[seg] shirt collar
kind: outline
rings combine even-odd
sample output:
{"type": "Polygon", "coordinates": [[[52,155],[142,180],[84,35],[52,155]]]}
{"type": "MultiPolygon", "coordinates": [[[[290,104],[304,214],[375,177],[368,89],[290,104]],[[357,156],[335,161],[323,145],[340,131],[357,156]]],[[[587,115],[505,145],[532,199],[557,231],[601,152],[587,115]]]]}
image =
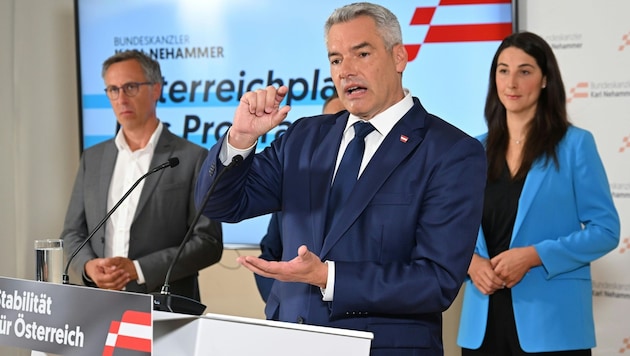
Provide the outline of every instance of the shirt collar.
{"type": "MultiPolygon", "coordinates": [[[[408,89],[404,89],[405,94],[404,98],[384,111],[371,118],[369,121],[382,136],[387,136],[393,127],[414,105],[412,95],[408,89]]],[[[357,121],[366,121],[350,113],[344,132],[357,121]]]]}
{"type": "MultiPolygon", "coordinates": [[[[146,146],[140,150],[149,150],[153,151],[161,135],[163,129],[163,125],[159,119],[158,124],[155,130],[151,136],[146,146]]],[[[126,151],[131,153],[131,150],[127,143],[121,128],[116,135],[115,140],[115,144],[119,152],[120,151],[126,151]]]]}

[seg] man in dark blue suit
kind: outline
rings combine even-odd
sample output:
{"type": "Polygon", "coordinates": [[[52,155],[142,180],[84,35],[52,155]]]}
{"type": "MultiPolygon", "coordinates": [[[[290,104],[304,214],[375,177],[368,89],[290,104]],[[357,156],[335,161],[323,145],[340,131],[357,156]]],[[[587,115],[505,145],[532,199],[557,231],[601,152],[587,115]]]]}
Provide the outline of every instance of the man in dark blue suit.
{"type": "Polygon", "coordinates": [[[279,138],[259,154],[254,153],[257,139],[284,120],[291,108],[280,105],[289,89],[271,87],[244,94],[229,131],[210,151],[197,184],[196,200],[198,205],[220,173],[224,173],[203,213],[210,218],[231,223],[276,211],[282,211],[282,261],[267,261],[254,256],[239,256],[238,262],[259,275],[276,279],[266,304],[266,314],[269,319],[373,332],[374,336],[371,346],[372,355],[442,355],[442,314],[454,300],[466,275],[473,251],[481,216],[486,167],[484,151],[479,142],[441,119],[426,112],[419,100],[403,89],[402,76],[408,59],[397,19],[388,9],[368,3],[356,3],[335,10],[326,23],[325,32],[332,79],[346,111],[313,119],[298,120],[279,138]],[[351,161],[357,168],[347,198],[339,198],[337,185],[348,184],[347,151],[356,154],[356,142],[366,145],[351,161]],[[362,139],[354,140],[356,122],[365,122],[374,129],[362,139]],[[225,168],[239,154],[245,159],[226,173],[225,168]]]}
{"type": "MultiPolygon", "coordinates": [[[[281,260],[282,256],[281,227],[281,212],[276,212],[271,215],[267,231],[261,240],[260,245],[261,253],[259,257],[268,261],[276,261],[281,260]]],[[[325,100],[322,110],[322,114],[334,114],[344,110],[343,104],[341,102],[338,95],[335,91],[332,95],[325,100]]],[[[266,302],[270,293],[274,280],[271,278],[267,278],[254,273],[257,288],[263,300],[266,302]]]]}

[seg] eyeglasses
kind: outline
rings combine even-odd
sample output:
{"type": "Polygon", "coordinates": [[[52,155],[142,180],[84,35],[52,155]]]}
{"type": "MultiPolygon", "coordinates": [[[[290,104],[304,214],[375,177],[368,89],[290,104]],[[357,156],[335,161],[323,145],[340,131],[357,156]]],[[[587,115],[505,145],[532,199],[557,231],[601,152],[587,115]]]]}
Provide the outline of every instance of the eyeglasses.
{"type": "Polygon", "coordinates": [[[127,97],[133,97],[137,95],[139,91],[140,85],[150,85],[155,84],[152,82],[129,82],[124,84],[120,87],[116,86],[109,86],[104,89],[107,95],[111,100],[115,100],[119,97],[121,89],[127,97]]]}

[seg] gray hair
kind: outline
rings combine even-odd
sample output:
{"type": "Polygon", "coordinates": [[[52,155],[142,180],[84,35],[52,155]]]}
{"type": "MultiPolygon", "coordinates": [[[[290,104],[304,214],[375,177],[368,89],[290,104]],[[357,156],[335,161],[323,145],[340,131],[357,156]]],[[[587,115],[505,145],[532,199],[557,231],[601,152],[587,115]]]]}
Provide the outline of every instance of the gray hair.
{"type": "Polygon", "coordinates": [[[330,30],[333,25],[350,21],[362,16],[368,16],[374,20],[378,31],[387,49],[390,50],[397,44],[402,44],[402,32],[397,17],[389,10],[383,6],[366,2],[354,3],[335,9],[328,19],[325,24],[325,38],[328,43],[328,35],[330,30]]]}
{"type": "Polygon", "coordinates": [[[160,66],[158,62],[143,52],[136,50],[126,50],[115,54],[104,61],[102,67],[102,76],[104,80],[107,71],[111,65],[117,63],[128,60],[136,60],[141,66],[146,80],[152,83],[157,83],[162,84],[163,82],[160,66]]]}

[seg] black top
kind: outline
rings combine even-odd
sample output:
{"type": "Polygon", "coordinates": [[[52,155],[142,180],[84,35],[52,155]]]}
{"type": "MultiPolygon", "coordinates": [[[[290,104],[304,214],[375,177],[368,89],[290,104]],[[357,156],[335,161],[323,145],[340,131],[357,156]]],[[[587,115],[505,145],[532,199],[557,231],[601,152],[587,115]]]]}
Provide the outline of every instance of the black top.
{"type": "Polygon", "coordinates": [[[500,253],[509,249],[510,242],[518,207],[518,203],[524,183],[524,179],[512,180],[507,163],[505,163],[503,172],[501,176],[498,180],[486,183],[485,194],[482,222],[482,227],[486,241],[490,259],[500,253]]]}

